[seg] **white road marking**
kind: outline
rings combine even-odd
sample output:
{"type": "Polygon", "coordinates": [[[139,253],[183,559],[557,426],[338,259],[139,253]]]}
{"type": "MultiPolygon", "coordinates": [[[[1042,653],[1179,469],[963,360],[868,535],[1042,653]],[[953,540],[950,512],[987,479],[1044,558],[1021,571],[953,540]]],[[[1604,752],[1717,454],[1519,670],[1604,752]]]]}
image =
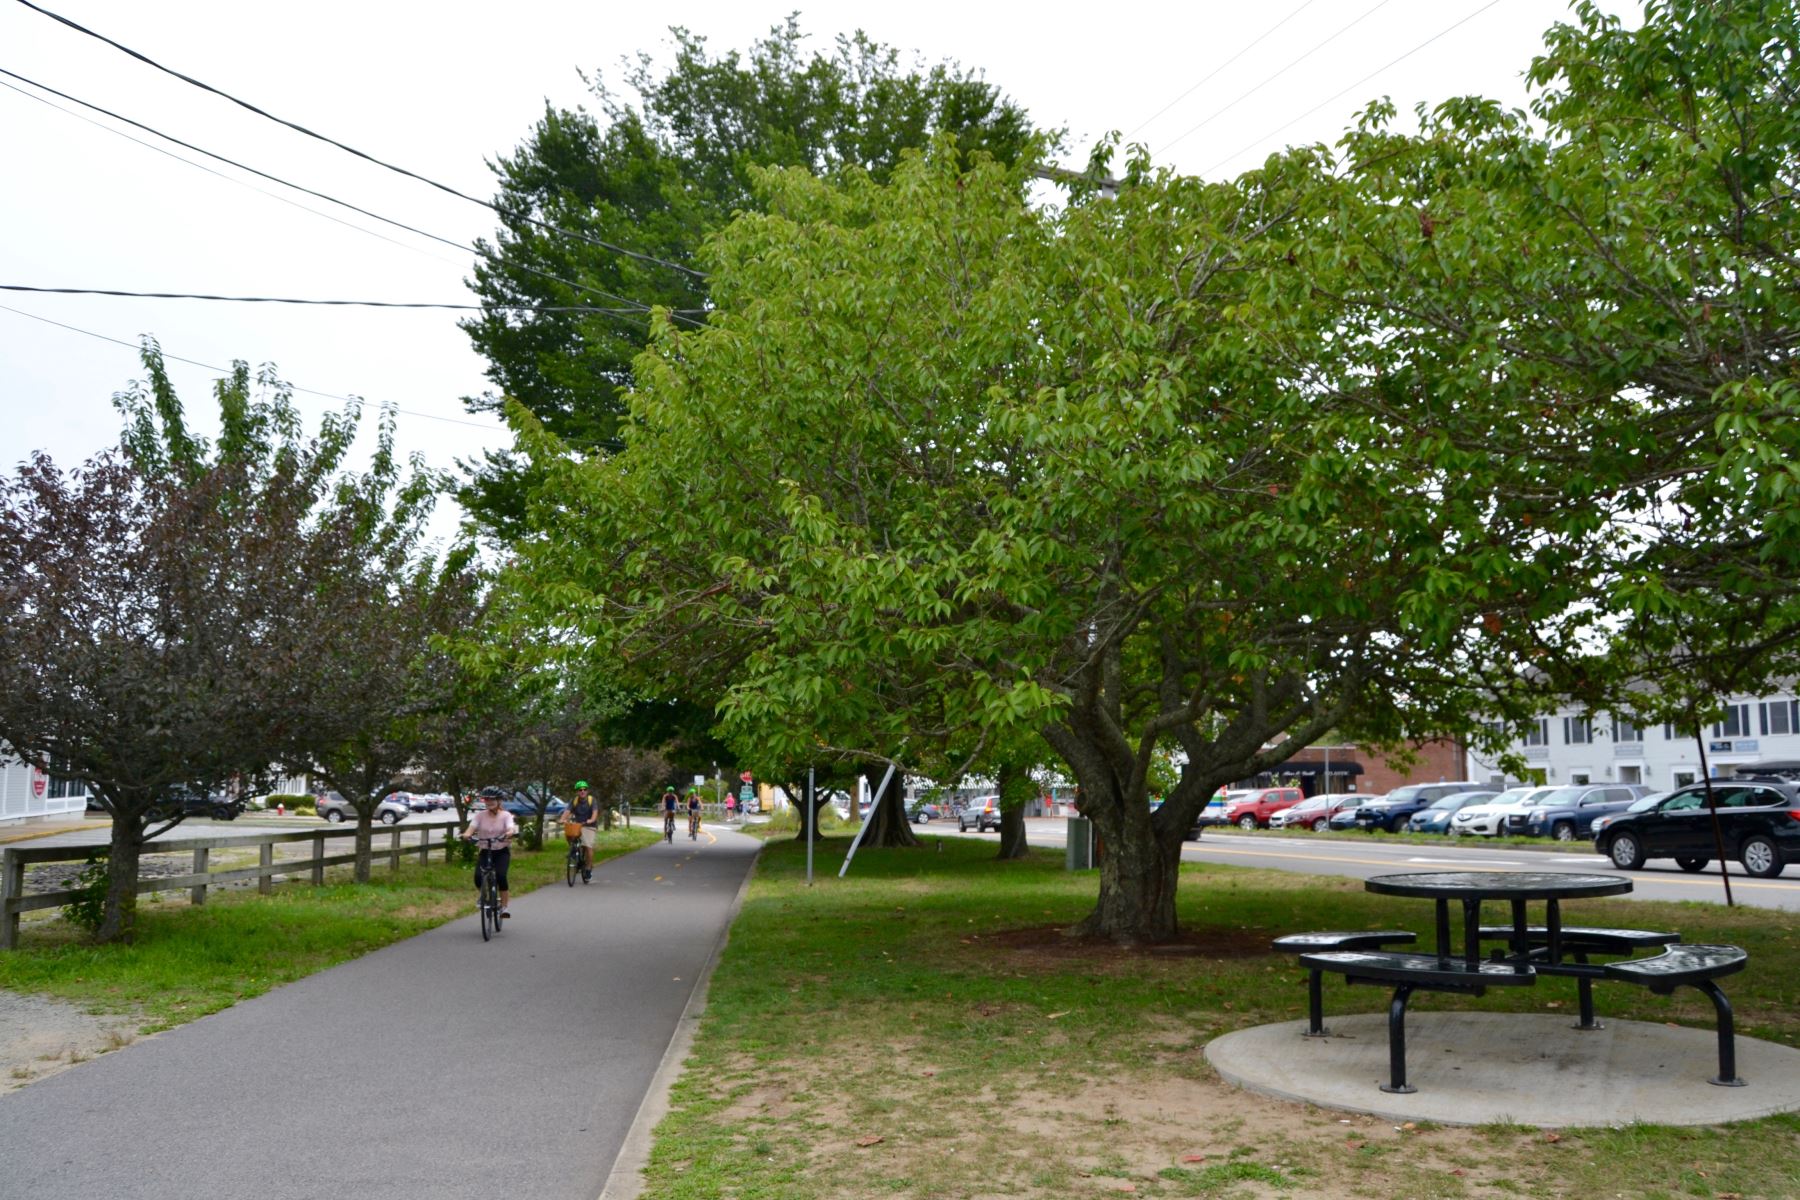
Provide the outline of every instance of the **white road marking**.
{"type": "Polygon", "coordinates": [[[1473,865],[1522,866],[1521,860],[1494,860],[1474,858],[1459,856],[1452,858],[1444,858],[1416,856],[1403,860],[1410,863],[1473,865]]]}

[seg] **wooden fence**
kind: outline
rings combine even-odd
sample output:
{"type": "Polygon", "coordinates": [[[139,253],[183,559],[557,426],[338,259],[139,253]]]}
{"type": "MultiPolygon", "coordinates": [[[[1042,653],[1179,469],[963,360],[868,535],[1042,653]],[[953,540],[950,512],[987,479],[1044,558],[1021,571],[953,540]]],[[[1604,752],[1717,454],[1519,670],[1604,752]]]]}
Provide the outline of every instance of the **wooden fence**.
{"type": "MultiPolygon", "coordinates": [[[[204,904],[208,888],[239,880],[256,879],[260,893],[269,894],[274,877],[309,875],[314,886],[324,884],[325,867],[355,862],[355,852],[327,855],[327,841],[355,837],[355,827],[329,826],[321,829],[295,830],[231,837],[185,838],[168,842],[152,842],[143,848],[144,855],[192,853],[192,874],[138,879],[138,894],[188,889],[192,904],[204,904]],[[223,870],[208,870],[211,851],[253,848],[259,850],[259,865],[223,870]],[[312,842],[311,856],[277,862],[273,853],[276,844],[312,842]]],[[[14,845],[0,849],[0,951],[17,947],[21,913],[65,905],[81,893],[77,890],[24,893],[25,870],[30,865],[58,862],[82,862],[105,845],[14,845]]],[[[421,864],[429,862],[433,830],[455,831],[455,817],[411,821],[372,831],[372,857],[388,857],[390,870],[398,872],[403,855],[417,855],[421,864]],[[402,835],[417,830],[419,835],[417,847],[403,847],[402,835]],[[384,832],[390,841],[386,849],[377,848],[384,832]]]]}

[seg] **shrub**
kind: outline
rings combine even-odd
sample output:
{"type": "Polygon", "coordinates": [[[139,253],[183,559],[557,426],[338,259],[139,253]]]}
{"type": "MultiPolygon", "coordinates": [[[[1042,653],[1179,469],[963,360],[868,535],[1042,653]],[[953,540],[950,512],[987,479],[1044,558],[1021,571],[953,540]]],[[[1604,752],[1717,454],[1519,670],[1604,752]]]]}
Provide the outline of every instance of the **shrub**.
{"type": "Polygon", "coordinates": [[[98,850],[87,855],[85,866],[78,877],[77,895],[60,908],[64,918],[90,933],[97,932],[104,917],[107,886],[107,867],[105,850],[98,850]]]}

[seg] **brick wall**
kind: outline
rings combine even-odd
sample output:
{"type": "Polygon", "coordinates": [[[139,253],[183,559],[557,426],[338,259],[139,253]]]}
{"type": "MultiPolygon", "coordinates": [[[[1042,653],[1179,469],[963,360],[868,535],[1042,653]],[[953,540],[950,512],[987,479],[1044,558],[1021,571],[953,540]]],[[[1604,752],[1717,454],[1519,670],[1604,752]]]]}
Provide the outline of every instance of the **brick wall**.
{"type": "MultiPolygon", "coordinates": [[[[1406,784],[1459,780],[1464,777],[1465,767],[1460,749],[1454,742],[1441,740],[1413,744],[1414,760],[1410,766],[1392,766],[1376,752],[1364,746],[1347,745],[1331,747],[1329,758],[1332,764],[1353,761],[1363,766],[1363,773],[1349,779],[1358,793],[1383,794],[1406,784]]],[[[1298,753],[1289,762],[1326,764],[1327,754],[1316,745],[1298,753]]],[[[1316,775],[1309,775],[1307,781],[1309,795],[1315,791],[1316,775]]],[[[1340,775],[1337,779],[1338,787],[1343,787],[1346,778],[1340,775]]],[[[1279,777],[1282,769],[1278,768],[1272,773],[1279,777]]]]}

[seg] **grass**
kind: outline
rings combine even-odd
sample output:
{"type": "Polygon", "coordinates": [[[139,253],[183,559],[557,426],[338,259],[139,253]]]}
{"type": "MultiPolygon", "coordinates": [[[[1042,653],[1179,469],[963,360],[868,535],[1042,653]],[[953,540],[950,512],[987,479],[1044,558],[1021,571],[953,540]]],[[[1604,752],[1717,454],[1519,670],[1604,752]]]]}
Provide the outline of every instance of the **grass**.
{"type": "MultiPolygon", "coordinates": [[[[1057,933],[1092,906],[1094,875],[1063,872],[1058,852],[1000,864],[990,843],[930,838],[924,850],[861,849],[847,881],[833,877],[848,839],[826,838],[816,886],[805,888],[803,844],[771,840],[711,985],[707,1013],[646,1170],[653,1200],[1083,1195],[1125,1190],[1144,1196],[1658,1197],[1800,1195],[1800,1118],[1788,1116],[1724,1127],[1569,1130],[1552,1140],[1535,1127],[1405,1128],[1238,1093],[1217,1080],[1200,1055],[1205,1042],[1228,1029],[1303,1016],[1305,978],[1291,958],[1268,951],[1271,936],[1296,929],[1392,926],[1396,907],[1350,881],[1196,864],[1184,868],[1179,905],[1188,939],[1171,954],[1072,944],[1057,933]]],[[[1731,980],[1742,1033],[1800,1045],[1800,956],[1792,914],[1691,904],[1584,901],[1581,920],[1678,929],[1690,940],[1742,944],[1758,968],[1731,980]]],[[[1607,991],[1608,1015],[1711,1026],[1708,1002],[1623,988],[1607,991]]],[[[1573,1008],[1572,980],[1471,1001],[1434,995],[1431,1007],[1573,1008]]],[[[1431,907],[1420,904],[1415,928],[1428,940],[1431,907]]]]}
{"type": "MultiPolygon", "coordinates": [[[[278,883],[269,897],[248,889],[213,889],[202,907],[190,905],[182,893],[140,898],[136,939],[130,944],[98,945],[64,920],[33,922],[20,949],[0,955],[0,989],[48,995],[99,1013],[130,1013],[143,1018],[145,1033],[183,1023],[474,911],[470,867],[444,864],[440,853],[425,867],[409,856],[392,875],[378,856],[371,882],[361,885],[347,881],[349,867],[334,869],[322,888],[299,882],[278,883]]],[[[515,852],[510,873],[516,895],[563,879],[565,857],[559,840],[540,853],[515,852]]],[[[601,834],[595,853],[597,861],[623,854],[655,839],[647,829],[601,834]]]]}

